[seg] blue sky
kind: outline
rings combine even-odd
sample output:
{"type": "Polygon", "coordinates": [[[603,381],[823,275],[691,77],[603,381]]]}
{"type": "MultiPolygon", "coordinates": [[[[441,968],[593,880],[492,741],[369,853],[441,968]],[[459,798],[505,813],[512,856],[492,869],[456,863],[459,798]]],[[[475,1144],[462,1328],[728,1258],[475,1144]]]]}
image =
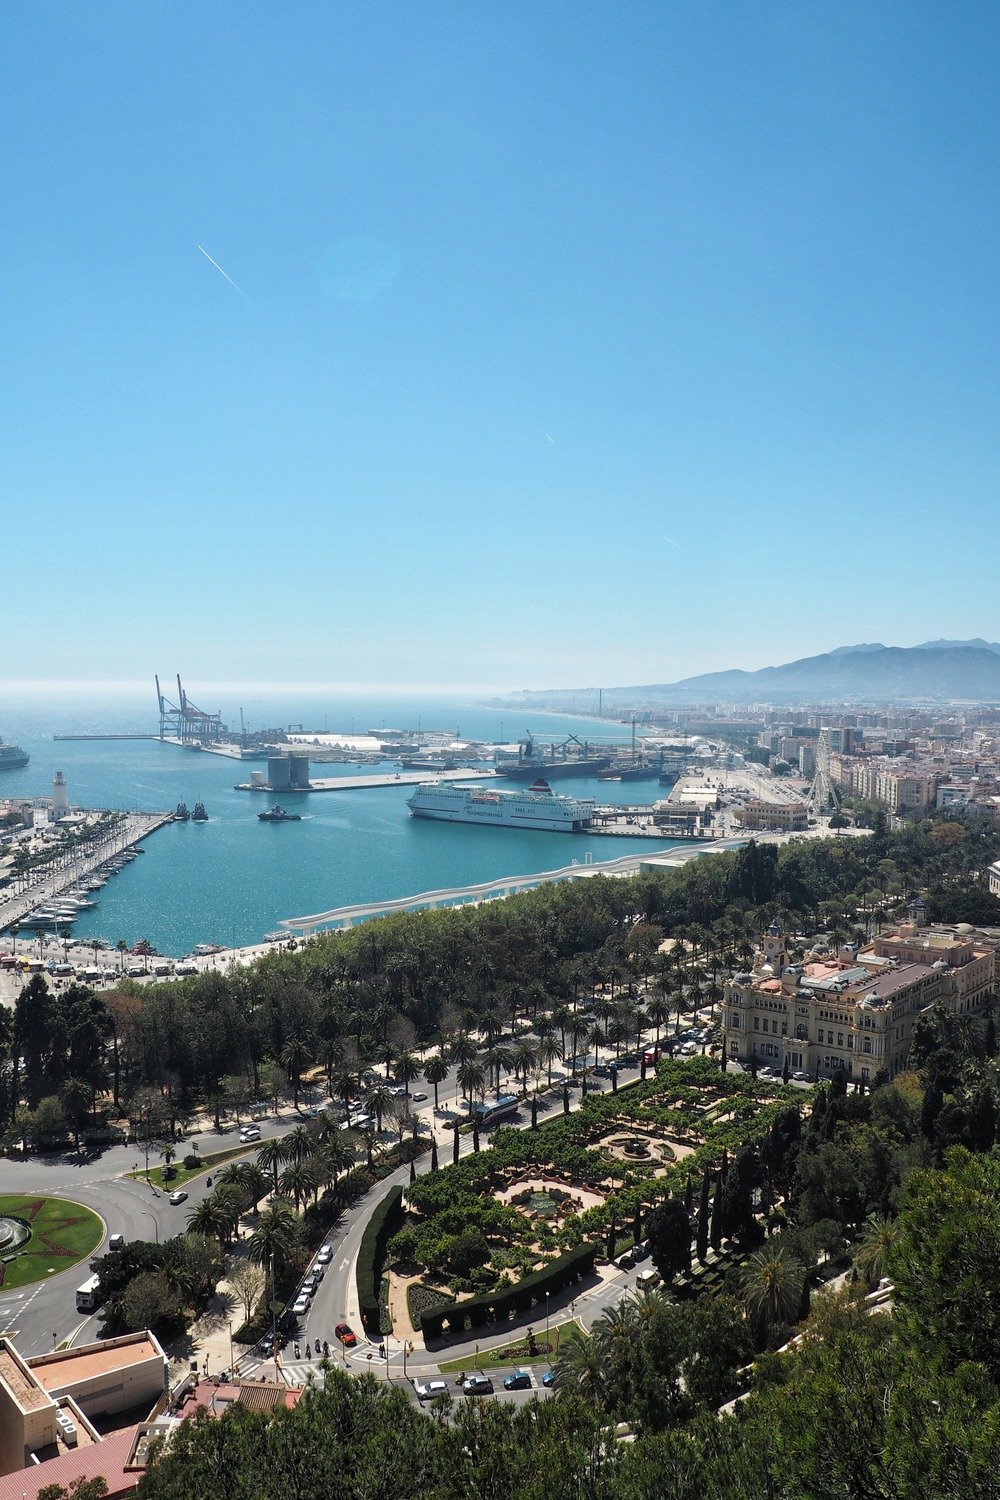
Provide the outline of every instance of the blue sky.
{"type": "Polygon", "coordinates": [[[752,668],[863,639],[908,645],[937,635],[996,637],[997,383],[1000,12],[988,4],[607,4],[45,3],[5,9],[0,297],[0,528],[7,562],[0,597],[0,679],[149,679],[154,669],[195,679],[498,687],[655,682],[731,665],[752,668]]]}

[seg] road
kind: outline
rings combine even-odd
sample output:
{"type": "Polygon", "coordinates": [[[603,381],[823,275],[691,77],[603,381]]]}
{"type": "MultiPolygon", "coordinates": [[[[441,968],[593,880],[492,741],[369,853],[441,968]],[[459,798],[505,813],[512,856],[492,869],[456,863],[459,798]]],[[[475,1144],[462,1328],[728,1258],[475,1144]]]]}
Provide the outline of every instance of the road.
{"type": "MultiPolygon", "coordinates": [[[[95,1210],[104,1220],[107,1234],[121,1232],[128,1239],[155,1239],[182,1232],[192,1209],[210,1192],[206,1174],[190,1180],[186,1187],[189,1197],[182,1206],[170,1206],[167,1194],[127,1174],[143,1166],[142,1150],[132,1144],[111,1147],[99,1154],[79,1155],[71,1151],[61,1156],[22,1161],[0,1158],[0,1193],[35,1193],[67,1197],[95,1210]]],[[[404,1167],[380,1183],[354,1206],[328,1237],[335,1254],[302,1327],[301,1348],[318,1337],[334,1344],[334,1325],[341,1320],[350,1322],[360,1337],[357,1351],[338,1351],[347,1368],[387,1367],[361,1332],[353,1269],[364,1228],[375,1204],[395,1184],[409,1181],[409,1167],[404,1167]]],[[[89,1274],[86,1261],[45,1281],[0,1296],[0,1331],[15,1337],[23,1354],[43,1353],[70,1336],[81,1342],[97,1333],[97,1318],[85,1318],[75,1310],[75,1289],[89,1274]]],[[[439,1088],[439,1109],[435,1112],[432,1098],[413,1105],[426,1127],[434,1129],[442,1166],[451,1160],[452,1132],[448,1123],[455,1118],[460,1093],[454,1068],[439,1088]]],[[[611,1282],[600,1282],[578,1297],[572,1312],[570,1295],[551,1300],[550,1317],[579,1316],[585,1327],[632,1283],[616,1275],[611,1282]]],[[[202,1122],[191,1134],[204,1156],[239,1145],[239,1130],[235,1123],[218,1131],[202,1122]]],[[[262,1141],[285,1132],[305,1117],[288,1109],[281,1117],[259,1120],[262,1141]]],[[[407,1369],[428,1375],[440,1356],[418,1348],[407,1362],[407,1369]]],[[[562,1107],[558,1089],[539,1097],[539,1119],[557,1116],[562,1107]]],[[[394,1378],[402,1375],[403,1355],[399,1340],[389,1339],[388,1374],[394,1378]]],[[[304,1376],[307,1362],[290,1360],[285,1367],[304,1376]]],[[[637,1069],[620,1070],[621,1084],[639,1075],[637,1069]]],[[[522,1128],[530,1126],[530,1104],[522,1106],[522,1128]]],[[[472,1149],[472,1137],[461,1137],[463,1154],[472,1149]]],[[[580,1090],[570,1094],[572,1109],[580,1107],[580,1090]]],[[[442,1357],[460,1357],[465,1351],[460,1345],[442,1357]]],[[[609,1087],[605,1080],[592,1080],[593,1090],[609,1087]]],[[[244,1369],[257,1363],[247,1358],[244,1369]]]]}

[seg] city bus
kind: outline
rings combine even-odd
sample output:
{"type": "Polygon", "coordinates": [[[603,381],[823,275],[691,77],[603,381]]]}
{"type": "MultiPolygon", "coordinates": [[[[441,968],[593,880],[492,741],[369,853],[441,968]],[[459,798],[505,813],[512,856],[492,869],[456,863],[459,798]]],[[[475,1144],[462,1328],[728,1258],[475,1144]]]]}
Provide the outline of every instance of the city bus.
{"type": "Polygon", "coordinates": [[[471,1114],[472,1121],[481,1128],[492,1125],[503,1119],[516,1115],[521,1103],[520,1098],[516,1095],[500,1095],[494,1103],[478,1102],[472,1105],[471,1114]]]}
{"type": "Polygon", "coordinates": [[[77,1310],[83,1312],[93,1312],[97,1306],[99,1281],[99,1276],[94,1274],[76,1290],[76,1302],[77,1310]]]}

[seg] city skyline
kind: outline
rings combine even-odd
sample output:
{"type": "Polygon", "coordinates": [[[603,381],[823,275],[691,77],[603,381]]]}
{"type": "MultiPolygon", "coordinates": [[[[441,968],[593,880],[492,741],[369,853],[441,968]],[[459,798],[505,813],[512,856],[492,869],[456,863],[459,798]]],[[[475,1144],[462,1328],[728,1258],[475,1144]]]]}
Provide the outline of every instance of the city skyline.
{"type": "Polygon", "coordinates": [[[155,667],[179,662],[192,682],[475,691],[665,682],[707,671],[760,667],[866,639],[912,645],[936,636],[995,636],[980,603],[992,581],[997,474],[995,345],[999,17],[925,5],[806,12],[793,5],[576,7],[497,12],[389,5],[377,20],[360,6],[247,15],[236,4],[85,8],[44,3],[8,15],[4,256],[3,526],[7,557],[0,683],[148,682],[155,667]]]}

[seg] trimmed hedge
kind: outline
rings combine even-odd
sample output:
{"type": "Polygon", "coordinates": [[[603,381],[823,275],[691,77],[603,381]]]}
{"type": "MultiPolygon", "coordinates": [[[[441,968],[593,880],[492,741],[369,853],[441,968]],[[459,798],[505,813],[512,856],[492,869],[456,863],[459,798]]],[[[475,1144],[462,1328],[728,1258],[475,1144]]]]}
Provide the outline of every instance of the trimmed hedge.
{"type": "Polygon", "coordinates": [[[396,1185],[376,1207],[367,1224],[358,1254],[356,1275],[358,1295],[363,1326],[370,1337],[378,1337],[381,1331],[380,1290],[382,1273],[388,1242],[401,1226],[404,1218],[402,1203],[403,1188],[396,1185]]]}
{"type": "Polygon", "coordinates": [[[476,1329],[489,1323],[506,1321],[544,1302],[546,1293],[557,1293],[593,1272],[598,1246],[583,1244],[566,1252],[543,1269],[524,1278],[516,1284],[463,1301],[449,1308],[429,1310],[423,1313],[421,1325],[425,1340],[441,1338],[446,1325],[450,1334],[461,1334],[468,1328],[476,1329]]]}

